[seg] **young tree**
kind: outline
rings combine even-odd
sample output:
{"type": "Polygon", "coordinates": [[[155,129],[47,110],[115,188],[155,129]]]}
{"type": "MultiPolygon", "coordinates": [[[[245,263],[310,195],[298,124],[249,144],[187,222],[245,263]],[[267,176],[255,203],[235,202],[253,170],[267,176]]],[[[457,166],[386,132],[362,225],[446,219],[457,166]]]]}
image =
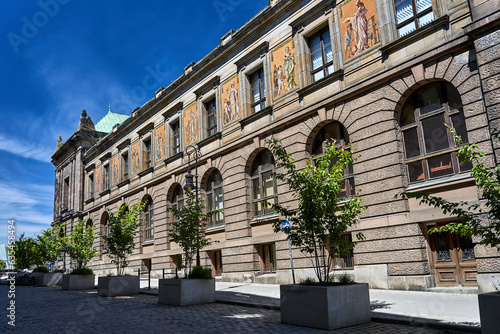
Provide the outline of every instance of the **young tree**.
{"type": "Polygon", "coordinates": [[[193,191],[185,190],[185,205],[179,209],[172,207],[166,209],[173,213],[176,218],[172,224],[172,228],[170,234],[170,239],[174,242],[178,243],[184,253],[184,267],[187,271],[187,273],[191,273],[191,266],[194,255],[200,250],[214,242],[211,239],[206,237],[204,232],[208,218],[214,214],[221,212],[221,210],[215,210],[204,214],[205,208],[202,197],[197,200],[193,191]]]}
{"type": "Polygon", "coordinates": [[[18,240],[14,242],[12,248],[14,252],[14,268],[19,269],[26,269],[37,262],[36,257],[36,244],[35,240],[31,237],[25,237],[24,233],[22,233],[18,240]]]}
{"type": "MultiPolygon", "coordinates": [[[[278,203],[273,205],[274,209],[283,217],[290,222],[290,228],[284,231],[293,246],[299,247],[302,252],[311,257],[316,275],[320,283],[327,283],[333,280],[330,274],[332,267],[332,259],[345,255],[355,246],[355,242],[346,241],[342,236],[357,220],[358,215],[364,210],[361,199],[356,195],[346,198],[340,198],[339,194],[344,184],[343,175],[348,164],[353,162],[352,152],[344,147],[335,147],[335,142],[327,142],[324,149],[324,154],[314,160],[306,160],[306,167],[298,171],[294,160],[277,139],[267,140],[273,155],[277,169],[283,169],[284,173],[277,172],[275,177],[288,185],[298,203],[298,207],[293,210],[278,203]]],[[[280,232],[281,224],[284,220],[273,223],[274,232],[280,232]]],[[[365,237],[358,232],[357,239],[361,241],[365,237]]]]}
{"type": "Polygon", "coordinates": [[[4,261],[0,261],[0,269],[2,269],[6,268],[7,265],[6,264],[4,261]]]}
{"type": "Polygon", "coordinates": [[[77,269],[83,269],[87,264],[97,253],[93,246],[95,235],[94,229],[92,225],[87,226],[88,219],[86,219],[76,223],[73,227],[73,230],[69,238],[68,245],[67,243],[68,252],[71,258],[77,261],[77,269]]]}
{"type": "MultiPolygon", "coordinates": [[[[439,228],[431,229],[428,233],[445,232],[457,233],[465,237],[470,237],[475,236],[480,238],[480,244],[495,247],[500,253],[500,166],[495,166],[491,168],[487,167],[482,158],[485,156],[485,152],[480,151],[477,144],[463,144],[460,136],[457,135],[455,129],[447,127],[453,136],[457,146],[464,146],[456,153],[463,158],[461,164],[468,162],[475,163],[470,173],[474,178],[482,194],[481,198],[484,200],[484,208],[479,204],[471,204],[466,201],[456,202],[450,202],[440,197],[431,195],[429,192],[403,192],[400,196],[404,198],[411,198],[418,199],[420,204],[426,204],[441,209],[443,213],[457,218],[460,222],[449,223],[439,228]]],[[[493,137],[500,141],[500,131],[493,132],[493,137]]]]}
{"type": "Polygon", "coordinates": [[[126,206],[122,206],[117,213],[111,213],[109,216],[109,234],[103,236],[109,252],[112,256],[112,263],[116,264],[117,270],[117,275],[120,276],[124,274],[124,270],[128,265],[127,257],[131,254],[135,245],[134,238],[138,231],[141,224],[140,216],[145,204],[143,203],[134,204],[129,210],[126,206]]]}
{"type": "Polygon", "coordinates": [[[37,265],[41,265],[45,266],[48,262],[52,264],[52,272],[54,269],[54,265],[61,252],[62,247],[66,242],[66,237],[60,234],[60,229],[64,227],[64,224],[59,226],[54,226],[41,231],[41,234],[36,236],[35,242],[36,242],[35,246],[37,257],[37,265]]]}

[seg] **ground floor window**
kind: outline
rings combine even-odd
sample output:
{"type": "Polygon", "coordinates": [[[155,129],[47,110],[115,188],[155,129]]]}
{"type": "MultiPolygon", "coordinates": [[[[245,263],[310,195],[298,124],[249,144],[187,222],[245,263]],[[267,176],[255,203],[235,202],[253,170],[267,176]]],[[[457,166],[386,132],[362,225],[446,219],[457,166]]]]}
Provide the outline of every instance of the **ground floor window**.
{"type": "Polygon", "coordinates": [[[259,254],[261,262],[261,271],[264,272],[275,272],[276,270],[276,254],[275,245],[276,244],[272,243],[271,244],[267,244],[261,245],[257,248],[259,248],[259,254]]]}
{"type": "MultiPolygon", "coordinates": [[[[347,253],[340,257],[333,258],[333,263],[332,267],[335,269],[352,269],[354,266],[354,260],[353,249],[352,249],[347,252],[347,253]]],[[[351,234],[347,234],[342,236],[342,239],[347,242],[352,242],[352,236],[351,234]]]]}
{"type": "Polygon", "coordinates": [[[223,272],[222,257],[222,251],[220,250],[215,250],[210,253],[210,258],[212,262],[212,276],[221,276],[223,272]]]}

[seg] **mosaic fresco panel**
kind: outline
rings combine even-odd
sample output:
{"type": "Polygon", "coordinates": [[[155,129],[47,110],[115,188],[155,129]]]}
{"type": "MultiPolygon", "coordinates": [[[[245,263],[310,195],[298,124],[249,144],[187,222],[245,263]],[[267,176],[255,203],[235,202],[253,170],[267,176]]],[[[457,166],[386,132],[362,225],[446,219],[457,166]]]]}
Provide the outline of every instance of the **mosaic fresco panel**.
{"type": "Polygon", "coordinates": [[[166,134],[165,125],[163,122],[161,125],[154,129],[154,150],[155,162],[157,162],[165,158],[166,156],[166,134]]]}
{"type": "Polygon", "coordinates": [[[274,47],[271,51],[271,62],[273,86],[273,95],[275,99],[295,89],[298,88],[297,76],[295,45],[293,38],[291,37],[274,47]]]}
{"type": "Polygon", "coordinates": [[[238,75],[234,73],[234,75],[227,79],[222,83],[222,88],[221,92],[222,100],[222,107],[223,113],[222,112],[223,127],[241,117],[240,104],[240,97],[239,90],[240,88],[238,75]]]}
{"type": "Polygon", "coordinates": [[[119,174],[120,176],[119,169],[119,156],[117,153],[116,155],[112,157],[111,164],[111,185],[113,186],[119,183],[119,174]]]}
{"type": "Polygon", "coordinates": [[[138,173],[140,170],[141,163],[140,156],[140,142],[141,141],[137,140],[135,142],[131,144],[130,153],[130,171],[132,175],[138,173]]]}
{"type": "Polygon", "coordinates": [[[378,17],[376,11],[376,5],[375,0],[346,0],[339,7],[340,24],[343,43],[343,51],[345,60],[355,57],[372,48],[376,45],[380,43],[380,35],[378,25],[378,17]]]}
{"type": "Polygon", "coordinates": [[[95,193],[99,193],[102,192],[103,188],[102,167],[103,166],[97,166],[95,170],[95,193]]]}
{"type": "Polygon", "coordinates": [[[193,103],[185,107],[183,111],[183,119],[184,141],[184,148],[191,144],[199,140],[199,129],[198,127],[199,123],[197,107],[197,103],[193,103]]]}

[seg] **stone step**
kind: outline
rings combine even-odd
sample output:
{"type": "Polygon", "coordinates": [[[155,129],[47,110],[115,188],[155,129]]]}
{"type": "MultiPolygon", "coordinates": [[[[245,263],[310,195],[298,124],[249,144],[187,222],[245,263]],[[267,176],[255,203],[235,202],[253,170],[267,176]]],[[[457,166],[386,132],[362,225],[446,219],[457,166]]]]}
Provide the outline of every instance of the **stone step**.
{"type": "Polygon", "coordinates": [[[428,288],[427,291],[432,292],[444,293],[461,294],[478,294],[478,288],[476,287],[435,287],[433,288],[428,288]]]}

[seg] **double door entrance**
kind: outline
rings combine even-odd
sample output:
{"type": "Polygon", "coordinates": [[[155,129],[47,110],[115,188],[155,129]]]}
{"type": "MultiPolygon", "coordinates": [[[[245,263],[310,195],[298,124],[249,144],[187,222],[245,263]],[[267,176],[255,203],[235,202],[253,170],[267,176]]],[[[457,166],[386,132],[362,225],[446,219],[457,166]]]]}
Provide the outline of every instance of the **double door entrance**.
{"type": "MultiPolygon", "coordinates": [[[[433,260],[433,264],[436,278],[436,284],[443,287],[460,286],[477,286],[477,270],[473,244],[471,239],[463,237],[457,234],[452,234],[445,231],[440,233],[432,233],[429,237],[433,260]]],[[[437,226],[433,226],[428,228],[430,229],[437,226]]]]}

